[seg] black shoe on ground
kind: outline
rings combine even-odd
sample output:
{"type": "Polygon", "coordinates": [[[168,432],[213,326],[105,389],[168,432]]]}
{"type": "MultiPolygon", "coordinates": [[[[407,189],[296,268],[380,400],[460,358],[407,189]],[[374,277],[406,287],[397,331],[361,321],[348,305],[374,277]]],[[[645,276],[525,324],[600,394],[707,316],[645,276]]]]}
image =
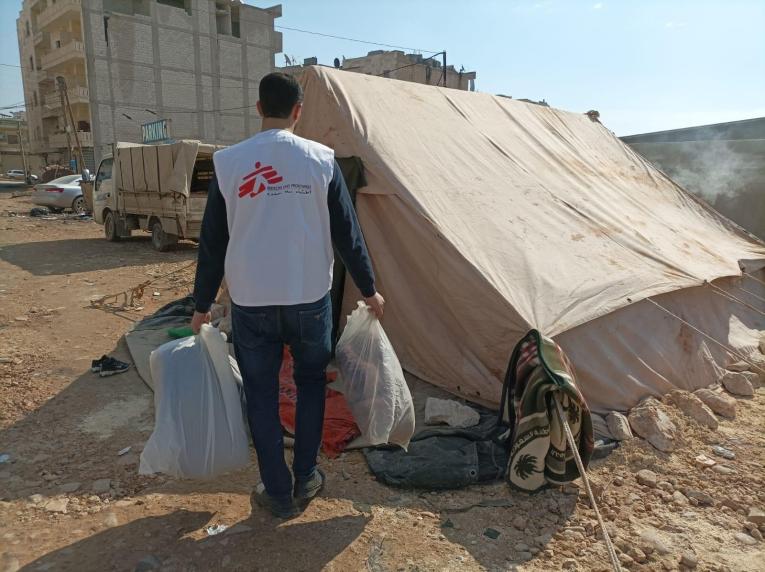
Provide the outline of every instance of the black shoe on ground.
{"type": "Polygon", "coordinates": [[[103,362],[109,358],[105,355],[102,356],[102,357],[97,360],[92,360],[91,367],[91,372],[95,373],[99,373],[101,370],[103,362]]]}
{"type": "Polygon", "coordinates": [[[251,497],[255,504],[269,511],[274,517],[285,520],[293,518],[301,513],[291,498],[280,499],[267,494],[261,482],[253,492],[251,497]]]}
{"type": "Polygon", "coordinates": [[[99,373],[100,377],[104,377],[122,373],[130,368],[130,364],[123,362],[111,357],[106,357],[102,359],[99,373]]]}
{"type": "Polygon", "coordinates": [[[294,495],[295,501],[301,508],[305,508],[323,489],[326,478],[322,470],[317,467],[312,476],[306,479],[296,479],[294,487],[294,495]]]}

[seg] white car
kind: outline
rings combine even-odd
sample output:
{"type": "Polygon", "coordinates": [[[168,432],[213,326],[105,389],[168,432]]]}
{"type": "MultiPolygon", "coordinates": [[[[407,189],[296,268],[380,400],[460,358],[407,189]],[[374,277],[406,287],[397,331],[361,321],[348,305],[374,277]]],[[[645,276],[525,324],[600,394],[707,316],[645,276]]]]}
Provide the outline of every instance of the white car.
{"type": "Polygon", "coordinates": [[[54,212],[59,212],[65,209],[70,209],[77,214],[84,214],[87,210],[80,184],[82,177],[81,175],[68,175],[51,181],[48,183],[37,184],[30,198],[34,204],[47,207],[54,212]]]}
{"type": "MultiPolygon", "coordinates": [[[[22,180],[25,179],[25,174],[23,170],[17,169],[13,169],[15,170],[10,170],[6,173],[6,177],[14,179],[18,179],[22,180]]],[[[36,181],[40,179],[35,175],[30,175],[31,181],[36,181]]]]}

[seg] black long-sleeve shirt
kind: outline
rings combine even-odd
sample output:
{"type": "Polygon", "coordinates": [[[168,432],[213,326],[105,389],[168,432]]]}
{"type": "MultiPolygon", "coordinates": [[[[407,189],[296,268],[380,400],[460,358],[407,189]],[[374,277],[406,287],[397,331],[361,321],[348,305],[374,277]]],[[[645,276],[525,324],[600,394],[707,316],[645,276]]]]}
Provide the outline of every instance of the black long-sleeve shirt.
{"type": "MultiPolygon", "coordinates": [[[[374,274],[366,246],[345,181],[337,161],[335,161],[333,176],[329,184],[327,201],[329,211],[331,238],[341,259],[363,296],[370,297],[376,293],[374,274]]],[[[209,188],[207,202],[201,228],[194,292],[195,307],[198,312],[208,312],[215,298],[223,278],[226,252],[229,239],[226,205],[218,185],[217,177],[213,177],[209,188]]]]}

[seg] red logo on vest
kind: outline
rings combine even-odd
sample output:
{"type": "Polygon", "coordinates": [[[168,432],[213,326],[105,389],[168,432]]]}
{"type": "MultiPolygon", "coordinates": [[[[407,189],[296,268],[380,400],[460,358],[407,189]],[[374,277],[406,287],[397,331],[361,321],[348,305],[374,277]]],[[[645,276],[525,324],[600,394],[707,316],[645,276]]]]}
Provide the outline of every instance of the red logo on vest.
{"type": "Polygon", "coordinates": [[[276,184],[284,180],[272,166],[262,166],[260,162],[255,163],[256,170],[250,173],[243,178],[243,183],[239,188],[239,197],[242,198],[246,196],[254,197],[266,190],[266,184],[276,184]]]}

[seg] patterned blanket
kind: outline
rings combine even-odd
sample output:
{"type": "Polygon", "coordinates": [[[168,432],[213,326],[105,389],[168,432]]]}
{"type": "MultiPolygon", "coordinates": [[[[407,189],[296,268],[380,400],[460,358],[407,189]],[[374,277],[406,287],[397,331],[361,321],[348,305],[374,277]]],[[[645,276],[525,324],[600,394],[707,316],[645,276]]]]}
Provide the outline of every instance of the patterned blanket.
{"type": "Polygon", "coordinates": [[[589,461],[594,447],[591,417],[585,401],[576,384],[571,364],[555,342],[532,329],[517,345],[513,352],[505,379],[500,410],[501,421],[512,428],[507,478],[511,489],[531,493],[551,485],[562,485],[572,481],[580,476],[554,402],[554,396],[558,396],[566,415],[585,468],[589,461]]]}

